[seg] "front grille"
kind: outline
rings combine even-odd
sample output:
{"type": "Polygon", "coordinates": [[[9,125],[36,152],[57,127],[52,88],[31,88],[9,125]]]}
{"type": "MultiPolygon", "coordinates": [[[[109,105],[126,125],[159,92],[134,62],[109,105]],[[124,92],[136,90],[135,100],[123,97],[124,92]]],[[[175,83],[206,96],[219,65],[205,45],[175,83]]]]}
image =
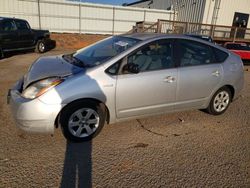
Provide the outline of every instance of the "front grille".
{"type": "Polygon", "coordinates": [[[23,78],[18,81],[16,89],[21,93],[22,93],[23,89],[24,82],[24,78],[23,78]]]}
{"type": "Polygon", "coordinates": [[[19,92],[22,93],[23,89],[23,82],[22,82],[19,89],[19,92]]]}

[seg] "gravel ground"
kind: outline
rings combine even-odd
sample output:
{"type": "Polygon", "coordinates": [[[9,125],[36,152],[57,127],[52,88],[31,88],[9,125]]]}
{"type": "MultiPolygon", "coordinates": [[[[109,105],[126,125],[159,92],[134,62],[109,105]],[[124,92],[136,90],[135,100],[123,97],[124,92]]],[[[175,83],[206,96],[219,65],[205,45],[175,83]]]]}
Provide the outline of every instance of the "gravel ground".
{"type": "MultiPolygon", "coordinates": [[[[7,91],[21,75],[25,73],[30,65],[40,55],[35,53],[15,55],[0,61],[0,183],[0,187],[131,187],[250,187],[250,77],[250,72],[245,70],[245,87],[241,97],[231,104],[227,112],[220,116],[212,116],[197,110],[150,117],[105,126],[100,135],[91,142],[83,143],[69,143],[63,137],[59,128],[53,137],[46,135],[31,135],[22,132],[15,127],[9,109],[6,103],[6,95],[7,91]]],[[[63,53],[55,50],[44,55],[63,53]]]]}

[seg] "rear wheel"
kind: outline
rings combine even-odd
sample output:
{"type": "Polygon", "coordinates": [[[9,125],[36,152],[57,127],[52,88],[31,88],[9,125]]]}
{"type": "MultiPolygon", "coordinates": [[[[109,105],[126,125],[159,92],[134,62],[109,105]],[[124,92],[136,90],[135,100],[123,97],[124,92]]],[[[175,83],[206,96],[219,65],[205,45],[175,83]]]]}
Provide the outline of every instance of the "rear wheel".
{"type": "Polygon", "coordinates": [[[40,53],[42,53],[46,52],[46,45],[44,40],[38,40],[36,46],[36,51],[40,53]]]}
{"type": "Polygon", "coordinates": [[[78,142],[91,140],[93,137],[97,136],[103,127],[105,122],[105,109],[104,105],[96,103],[96,102],[88,100],[83,100],[85,101],[78,101],[71,104],[64,109],[61,113],[59,118],[59,122],[61,126],[65,138],[69,140],[78,142]]]}
{"type": "Polygon", "coordinates": [[[207,109],[208,113],[215,115],[218,115],[222,114],[226,111],[230,104],[232,99],[232,95],[230,89],[226,87],[222,87],[224,88],[219,89],[214,95],[211,100],[208,108],[207,109]]]}
{"type": "Polygon", "coordinates": [[[2,48],[0,46],[0,59],[4,58],[4,54],[2,48]]]}

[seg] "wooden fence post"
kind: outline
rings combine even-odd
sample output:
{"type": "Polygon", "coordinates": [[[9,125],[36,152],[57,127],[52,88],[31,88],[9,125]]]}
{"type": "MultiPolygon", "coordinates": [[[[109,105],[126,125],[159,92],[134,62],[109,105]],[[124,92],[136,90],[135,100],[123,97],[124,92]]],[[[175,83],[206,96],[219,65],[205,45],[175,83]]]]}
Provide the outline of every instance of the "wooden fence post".
{"type": "Polygon", "coordinates": [[[210,33],[210,37],[214,38],[212,37],[214,37],[214,33],[215,25],[211,25],[210,33]]]}
{"type": "Polygon", "coordinates": [[[185,33],[188,33],[189,29],[188,30],[189,26],[189,22],[186,22],[185,29],[185,33]]]}
{"type": "Polygon", "coordinates": [[[160,19],[158,19],[157,24],[157,33],[161,33],[162,24],[160,19]]]}
{"type": "Polygon", "coordinates": [[[237,26],[235,29],[233,40],[233,42],[235,42],[237,34],[238,28],[237,26]]]}

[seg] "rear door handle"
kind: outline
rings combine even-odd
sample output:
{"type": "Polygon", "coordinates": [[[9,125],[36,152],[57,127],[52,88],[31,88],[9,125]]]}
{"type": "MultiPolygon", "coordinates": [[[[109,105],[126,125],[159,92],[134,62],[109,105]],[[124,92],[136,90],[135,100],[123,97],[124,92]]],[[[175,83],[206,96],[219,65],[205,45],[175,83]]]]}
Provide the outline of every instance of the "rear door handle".
{"type": "Polygon", "coordinates": [[[163,81],[169,83],[171,83],[175,81],[175,78],[171,76],[167,76],[163,81]]]}
{"type": "Polygon", "coordinates": [[[217,77],[220,76],[220,72],[217,70],[213,72],[212,75],[217,77]]]}

